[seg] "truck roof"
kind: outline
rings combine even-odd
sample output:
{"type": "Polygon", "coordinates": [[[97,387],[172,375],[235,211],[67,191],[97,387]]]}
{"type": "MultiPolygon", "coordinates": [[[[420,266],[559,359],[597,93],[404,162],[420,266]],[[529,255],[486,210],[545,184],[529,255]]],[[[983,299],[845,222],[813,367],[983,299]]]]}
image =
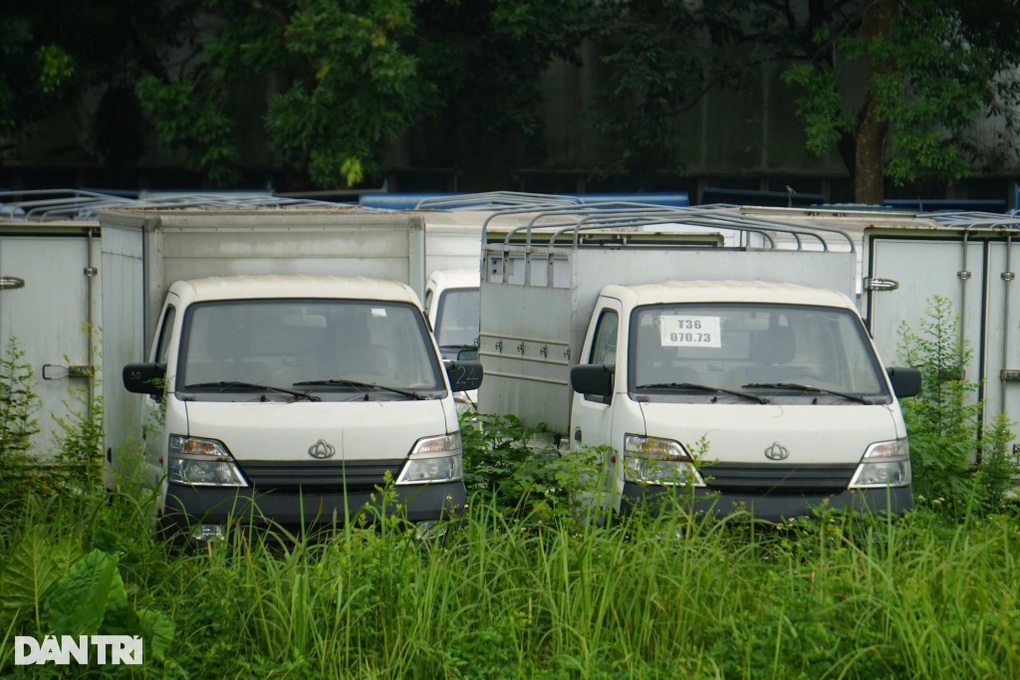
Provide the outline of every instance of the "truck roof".
{"type": "Polygon", "coordinates": [[[856,309],[854,304],[843,292],[809,287],[797,284],[739,280],[693,280],[689,281],[666,281],[661,283],[627,286],[611,285],[604,288],[601,294],[619,299],[630,307],[651,304],[681,302],[758,302],[824,306],[856,309]]]}
{"type": "Polygon", "coordinates": [[[347,299],[361,299],[409,302],[421,307],[418,297],[408,285],[394,281],[366,277],[322,275],[261,275],[257,276],[236,276],[212,277],[174,282],[169,290],[190,301],[229,299],[294,298],[347,299]]]}
{"type": "Polygon", "coordinates": [[[430,280],[443,285],[447,288],[478,288],[480,281],[480,272],[476,269],[461,268],[457,269],[435,270],[430,276],[430,280]]]}

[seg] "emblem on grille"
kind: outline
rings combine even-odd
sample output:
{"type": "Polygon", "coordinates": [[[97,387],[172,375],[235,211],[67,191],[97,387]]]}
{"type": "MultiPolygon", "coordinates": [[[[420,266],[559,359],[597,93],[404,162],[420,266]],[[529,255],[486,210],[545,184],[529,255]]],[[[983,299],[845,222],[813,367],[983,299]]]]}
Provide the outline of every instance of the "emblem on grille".
{"type": "Polygon", "coordinates": [[[333,446],[321,439],[320,439],[308,449],[308,454],[312,457],[318,459],[325,459],[333,456],[336,452],[333,446]]]}
{"type": "Polygon", "coordinates": [[[786,459],[789,455],[789,451],[777,442],[775,442],[769,447],[765,449],[764,454],[769,460],[777,461],[786,459]]]}

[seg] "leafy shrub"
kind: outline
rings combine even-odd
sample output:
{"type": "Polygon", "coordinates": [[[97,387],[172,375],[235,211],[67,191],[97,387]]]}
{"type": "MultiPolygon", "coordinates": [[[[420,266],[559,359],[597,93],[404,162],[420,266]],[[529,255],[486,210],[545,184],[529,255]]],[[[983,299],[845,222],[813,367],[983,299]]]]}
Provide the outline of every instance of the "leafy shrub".
{"type": "Polygon", "coordinates": [[[468,493],[508,515],[540,521],[569,516],[577,504],[577,492],[592,475],[592,463],[595,453],[564,456],[557,450],[553,436],[541,425],[531,428],[524,427],[516,416],[467,413],[461,419],[461,432],[464,455],[464,475],[468,493]]]}
{"type": "Polygon", "coordinates": [[[984,403],[968,399],[977,391],[978,383],[965,380],[964,369],[973,351],[959,339],[958,320],[953,314],[951,300],[936,295],[929,301],[919,334],[904,326],[900,330],[900,352],[906,363],[919,369],[923,379],[921,391],[916,398],[904,400],[902,404],[909,434],[915,495],[919,503],[954,516],[960,516],[972,509],[984,514],[1002,509],[1015,472],[1005,448],[1013,436],[1008,419],[1002,415],[981,429],[978,422],[984,403]]]}

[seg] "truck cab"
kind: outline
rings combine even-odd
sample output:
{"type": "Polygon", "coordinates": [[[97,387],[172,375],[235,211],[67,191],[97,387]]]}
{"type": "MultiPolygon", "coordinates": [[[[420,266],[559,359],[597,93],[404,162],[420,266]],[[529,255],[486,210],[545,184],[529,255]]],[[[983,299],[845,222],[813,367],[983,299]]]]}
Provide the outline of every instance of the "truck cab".
{"type": "Polygon", "coordinates": [[[315,525],[349,523],[391,481],[409,522],[428,524],[460,509],[465,501],[461,444],[453,391],[477,388],[481,374],[476,364],[442,361],[414,292],[407,284],[359,277],[317,276],[236,276],[174,282],[167,294],[149,361],[124,367],[124,382],[129,391],[146,394],[160,424],[147,443],[144,461],[150,483],[160,490],[159,516],[164,529],[199,540],[221,536],[231,520],[298,530],[315,525]]]}
{"type": "Polygon", "coordinates": [[[853,302],[843,293],[787,283],[725,280],[693,280],[629,286],[606,285],[596,302],[578,363],[571,371],[572,400],[570,421],[571,447],[602,446],[603,504],[624,512],[682,489],[693,498],[694,510],[724,514],[747,509],[756,519],[773,520],[805,514],[815,506],[901,513],[912,507],[908,437],[896,397],[913,396],[921,387],[916,369],[884,369],[853,302]]]}
{"type": "Polygon", "coordinates": [[[426,285],[425,310],[444,359],[455,359],[462,350],[477,348],[479,329],[479,295],[480,275],[478,269],[463,269],[433,271],[426,285]]]}
{"type": "MultiPolygon", "coordinates": [[[[444,361],[452,361],[460,357],[477,356],[480,307],[480,274],[476,267],[433,271],[426,285],[424,308],[444,361]]],[[[455,398],[461,410],[475,409],[478,401],[477,389],[456,393],[455,398]]]]}

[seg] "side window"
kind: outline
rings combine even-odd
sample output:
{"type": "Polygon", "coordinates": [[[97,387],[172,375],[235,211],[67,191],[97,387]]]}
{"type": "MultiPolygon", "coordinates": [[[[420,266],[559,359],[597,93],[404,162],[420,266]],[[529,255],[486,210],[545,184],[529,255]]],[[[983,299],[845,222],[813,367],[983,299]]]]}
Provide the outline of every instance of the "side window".
{"type": "Polygon", "coordinates": [[[166,364],[170,353],[170,343],[176,312],[174,306],[167,306],[161,325],[157,343],[156,358],[156,363],[166,364]]]}
{"type": "Polygon", "coordinates": [[[433,299],[434,290],[430,288],[425,291],[425,298],[423,307],[426,317],[428,317],[431,307],[433,299]]]}
{"type": "Polygon", "coordinates": [[[604,310],[600,315],[597,323],[588,363],[593,364],[604,364],[615,365],[616,357],[618,330],[618,314],[612,310],[604,310]]]}

